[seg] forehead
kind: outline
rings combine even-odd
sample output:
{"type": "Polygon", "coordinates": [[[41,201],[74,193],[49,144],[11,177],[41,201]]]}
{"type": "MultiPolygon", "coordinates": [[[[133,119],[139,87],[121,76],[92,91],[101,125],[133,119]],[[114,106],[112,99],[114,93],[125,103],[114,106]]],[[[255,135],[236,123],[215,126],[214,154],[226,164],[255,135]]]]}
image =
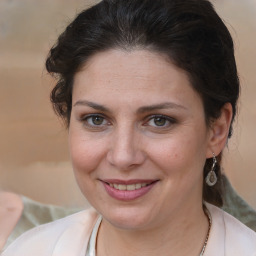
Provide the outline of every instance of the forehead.
{"type": "MultiPolygon", "coordinates": [[[[161,70],[165,65],[168,69],[167,64],[171,65],[171,61],[169,61],[168,57],[163,54],[154,51],[138,49],[131,50],[111,49],[106,51],[100,52],[94,55],[87,61],[82,70],[90,68],[91,72],[94,68],[105,68],[102,70],[109,70],[107,69],[115,66],[119,70],[124,68],[124,71],[130,72],[132,69],[134,73],[139,73],[143,70],[146,71],[153,68],[156,70],[160,68],[161,70]],[[141,69],[137,69],[140,65],[141,69]]],[[[173,67],[177,67],[174,64],[173,67]]],[[[113,73],[116,70],[112,70],[113,73]]]]}
{"type": "MultiPolygon", "coordinates": [[[[130,51],[114,50],[103,51],[92,56],[75,76],[74,80],[75,84],[84,83],[83,78],[87,78],[95,82],[103,82],[105,83],[123,80],[140,80],[151,81],[157,83],[157,81],[164,80],[171,82],[176,80],[178,82],[182,80],[188,84],[190,83],[185,72],[177,67],[169,61],[167,57],[162,54],[145,50],[136,50],[130,51]]],[[[122,87],[122,83],[120,83],[120,88],[122,87]]]]}
{"type": "Polygon", "coordinates": [[[167,59],[167,57],[158,53],[145,50],[121,51],[123,50],[111,50],[99,53],[90,58],[80,71],[75,75],[74,82],[73,99],[84,97],[91,97],[95,100],[111,98],[117,102],[117,97],[125,99],[129,98],[132,102],[139,101],[152,101],[152,104],[158,104],[160,100],[165,101],[171,100],[180,101],[179,104],[183,101],[193,100],[199,96],[192,87],[185,71],[177,67],[167,59]]]}

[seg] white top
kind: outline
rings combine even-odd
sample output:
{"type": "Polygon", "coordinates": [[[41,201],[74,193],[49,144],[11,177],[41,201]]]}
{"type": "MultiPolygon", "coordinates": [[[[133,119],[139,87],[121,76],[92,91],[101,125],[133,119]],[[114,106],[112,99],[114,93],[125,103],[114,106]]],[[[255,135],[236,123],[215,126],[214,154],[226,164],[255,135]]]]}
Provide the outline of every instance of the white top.
{"type": "MultiPolygon", "coordinates": [[[[39,226],[27,232],[21,236],[2,253],[1,256],[82,256],[86,255],[88,244],[93,228],[99,217],[99,214],[93,209],[88,209],[90,210],[83,211],[45,225],[39,226]]],[[[222,210],[210,204],[206,204],[207,208],[212,216],[212,225],[209,238],[204,255],[205,256],[256,256],[256,233],[248,228],[233,217],[222,210]]]]}
{"type": "Polygon", "coordinates": [[[98,232],[102,219],[102,217],[100,216],[97,221],[96,224],[95,224],[90,237],[88,245],[86,255],[84,256],[96,256],[96,241],[98,232]]]}

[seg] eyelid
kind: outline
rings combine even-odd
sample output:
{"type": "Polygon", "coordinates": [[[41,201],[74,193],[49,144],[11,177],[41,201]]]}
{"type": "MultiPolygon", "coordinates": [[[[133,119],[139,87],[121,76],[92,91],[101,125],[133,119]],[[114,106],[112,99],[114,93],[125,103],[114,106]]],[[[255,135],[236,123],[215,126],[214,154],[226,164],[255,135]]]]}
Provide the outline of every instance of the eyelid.
{"type": "Polygon", "coordinates": [[[106,119],[106,118],[103,114],[99,113],[92,113],[88,114],[84,114],[79,117],[80,120],[82,121],[87,119],[91,117],[97,117],[98,116],[103,118],[106,119]]]}
{"type": "Polygon", "coordinates": [[[174,121],[172,122],[176,121],[176,119],[167,115],[161,114],[152,114],[148,116],[147,115],[146,120],[149,120],[153,118],[159,117],[164,118],[170,121],[174,121]]]}
{"type": "MultiPolygon", "coordinates": [[[[146,119],[146,121],[144,125],[147,126],[151,126],[147,123],[149,123],[149,121],[155,118],[163,118],[171,124],[166,126],[169,126],[178,122],[177,121],[175,118],[165,115],[161,114],[154,114],[149,116],[146,119]]],[[[169,128],[165,126],[160,127],[162,126],[154,126],[157,127],[159,129],[160,129],[169,128]]]]}
{"type": "Polygon", "coordinates": [[[109,125],[111,123],[108,118],[104,115],[100,113],[89,113],[91,114],[86,114],[81,116],[79,119],[79,121],[81,121],[85,127],[95,129],[102,129],[109,125]],[[90,122],[86,121],[90,118],[93,118],[94,117],[100,117],[104,119],[107,123],[108,124],[96,125],[92,125],[88,123],[90,122]]]}

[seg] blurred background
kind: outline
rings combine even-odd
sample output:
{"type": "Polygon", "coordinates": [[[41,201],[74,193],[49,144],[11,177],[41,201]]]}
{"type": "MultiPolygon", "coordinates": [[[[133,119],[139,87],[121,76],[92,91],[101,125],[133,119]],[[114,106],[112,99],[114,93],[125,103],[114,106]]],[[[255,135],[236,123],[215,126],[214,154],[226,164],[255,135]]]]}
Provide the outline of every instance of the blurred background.
{"type": "MultiPolygon", "coordinates": [[[[79,11],[90,6],[98,1],[80,0],[0,0],[0,189],[13,191],[22,194],[40,202],[72,207],[83,206],[85,202],[75,182],[69,160],[67,141],[67,132],[63,124],[53,113],[49,99],[50,90],[54,85],[54,81],[45,71],[44,64],[48,51],[55,41],[58,35],[74,17],[79,11]]],[[[225,151],[224,158],[224,170],[233,185],[240,195],[256,209],[256,102],[255,98],[256,92],[256,0],[213,0],[212,2],[232,33],[235,43],[237,63],[241,81],[242,91],[240,100],[238,117],[235,123],[234,134],[225,151]]]]}

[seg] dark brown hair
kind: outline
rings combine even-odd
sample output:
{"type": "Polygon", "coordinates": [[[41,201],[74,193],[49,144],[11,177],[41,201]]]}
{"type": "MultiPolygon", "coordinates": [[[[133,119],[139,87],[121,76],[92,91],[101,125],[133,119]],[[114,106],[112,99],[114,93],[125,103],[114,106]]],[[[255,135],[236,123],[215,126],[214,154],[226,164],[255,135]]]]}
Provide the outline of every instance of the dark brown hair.
{"type": "MultiPolygon", "coordinates": [[[[130,51],[136,48],[146,49],[164,54],[176,65],[186,72],[194,89],[200,94],[204,105],[206,122],[209,126],[211,121],[218,118],[225,103],[231,103],[233,110],[232,122],[236,114],[236,106],[239,93],[239,82],[234,54],[233,41],[227,28],[215,11],[211,3],[206,0],[105,0],[80,13],[59,37],[55,46],[51,49],[46,62],[46,67],[49,72],[57,77],[58,81],[51,94],[51,100],[56,113],[63,118],[68,127],[72,106],[72,88],[74,75],[94,54],[110,49],[117,48],[130,51]]],[[[222,206],[221,187],[221,175],[219,164],[216,170],[218,181],[215,186],[209,187],[204,184],[203,199],[218,206],[222,206]]],[[[204,178],[211,168],[212,159],[207,159],[204,169],[204,178]]],[[[232,123],[229,133],[230,138],[232,131],[232,123]]],[[[221,153],[217,158],[220,164],[221,153]]]]}

